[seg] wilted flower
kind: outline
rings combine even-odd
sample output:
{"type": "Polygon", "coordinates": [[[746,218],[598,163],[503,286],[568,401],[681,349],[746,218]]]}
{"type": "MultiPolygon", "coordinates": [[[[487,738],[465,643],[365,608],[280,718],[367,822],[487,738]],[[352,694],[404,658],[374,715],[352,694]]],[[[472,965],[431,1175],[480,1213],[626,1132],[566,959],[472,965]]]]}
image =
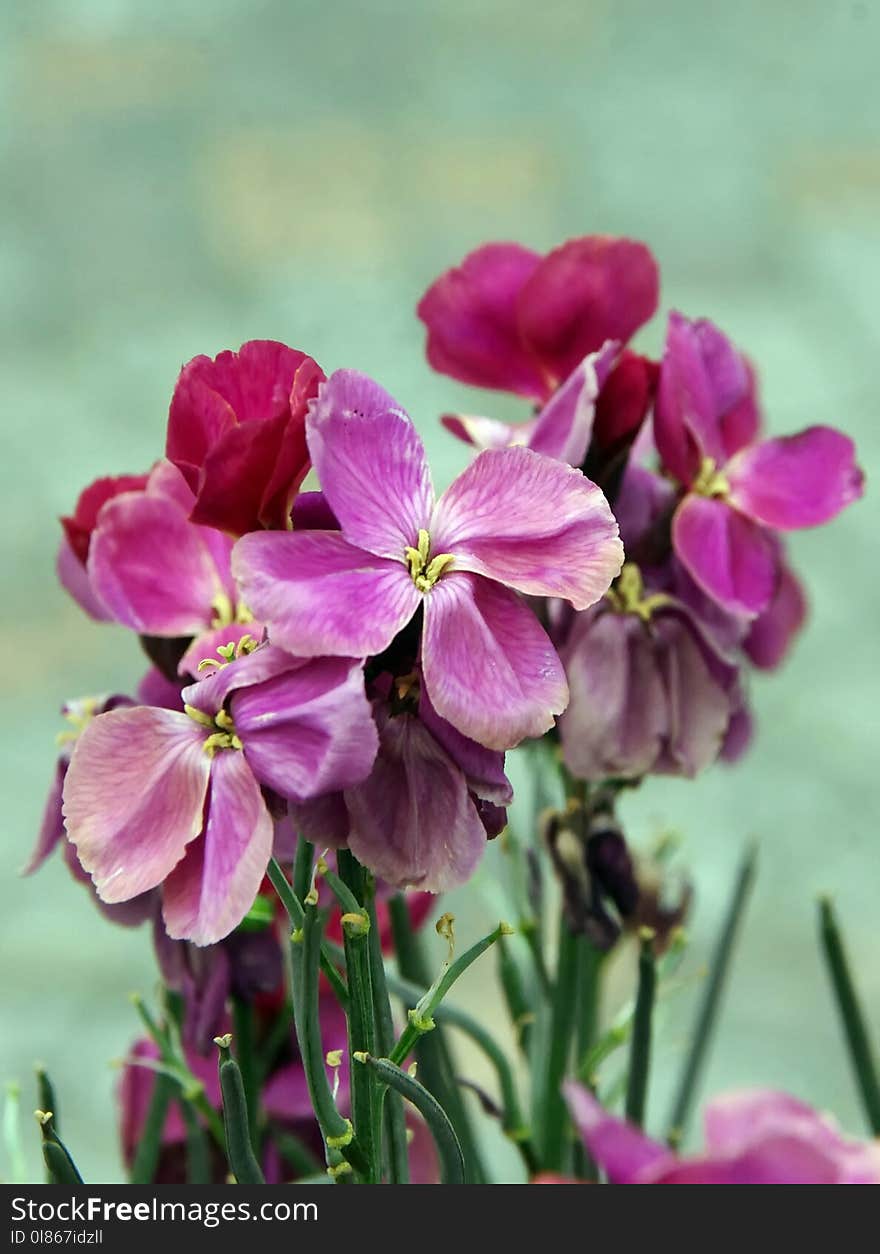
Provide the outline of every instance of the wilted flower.
{"type": "Polygon", "coordinates": [[[376,732],[364,692],[361,665],[350,659],[297,659],[266,645],[219,668],[216,673],[183,690],[184,712],[143,707],[117,709],[94,719],[79,739],[64,783],[64,814],[68,835],[103,900],[118,903],[161,885],[165,925],[170,936],[203,945],[222,939],[243,919],[259,889],[272,851],[274,826],[260,786],[297,802],[353,784],[367,776],[376,753],[376,732]]]}
{"type": "Polygon", "coordinates": [[[303,428],[307,405],[324,376],[318,364],[305,354],[274,341],[250,341],[235,352],[225,351],[212,360],[205,356],[196,357],[182,369],[171,401],[165,454],[178,467],[195,496],[190,515],[192,521],[238,535],[261,527],[287,529],[294,497],[310,466],[303,428]]]}
{"type": "Polygon", "coordinates": [[[777,551],[772,532],[810,527],[827,522],[862,494],[863,477],[854,460],[854,442],[832,427],[814,426],[794,436],[757,441],[758,417],[752,373],[726,337],[708,320],[691,321],[674,312],[670,317],[654,412],[654,437],[665,468],[686,490],[671,522],[674,551],[703,590],[732,612],[755,617],[771,603],[778,581],[777,551]]]}
{"type": "Polygon", "coordinates": [[[623,561],[616,523],[602,493],[579,472],[523,448],[485,451],[436,502],[422,444],[408,416],[382,388],[356,372],[338,371],[322,387],[307,420],[308,447],[325,496],[342,530],[255,534],[240,539],[233,556],[234,571],[248,605],[269,627],[272,641],[300,655],[380,655],[421,609],[425,618],[420,658],[424,683],[434,710],[465,736],[496,750],[547,731],[568,700],[566,681],[553,645],[517,593],[562,597],[582,609],[602,595],[623,561]]]}
{"type": "Polygon", "coordinates": [[[565,1088],[573,1119],[591,1155],[613,1184],[843,1184],[880,1183],[880,1142],[857,1142],[844,1137],[833,1120],[786,1093],[758,1089],[732,1093],[714,1099],[704,1110],[705,1151],[692,1157],[679,1157],[666,1145],[652,1140],[636,1127],[608,1113],[586,1087],[570,1082],[565,1088]]]}

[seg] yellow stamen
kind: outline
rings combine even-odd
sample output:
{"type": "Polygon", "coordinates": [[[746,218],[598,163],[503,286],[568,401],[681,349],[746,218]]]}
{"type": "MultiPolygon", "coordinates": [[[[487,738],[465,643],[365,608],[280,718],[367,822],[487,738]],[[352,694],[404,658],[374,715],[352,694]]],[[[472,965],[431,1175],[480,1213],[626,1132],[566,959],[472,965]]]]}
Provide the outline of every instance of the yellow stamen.
{"type": "Polygon", "coordinates": [[[711,498],[726,498],[730,492],[729,482],[723,474],[717,470],[715,461],[711,458],[704,457],[697,475],[691,486],[691,490],[700,495],[711,498]]]}
{"type": "Polygon", "coordinates": [[[454,556],[448,553],[438,554],[431,558],[430,553],[430,535],[425,529],[419,529],[417,547],[407,546],[403,552],[413,581],[418,589],[423,592],[428,592],[447,569],[451,567],[454,561],[454,556]]]}
{"type": "Polygon", "coordinates": [[[184,705],[185,713],[200,726],[211,729],[211,733],[203,742],[203,750],[210,759],[219,751],[228,749],[241,750],[244,745],[235,730],[233,719],[228,712],[222,709],[213,717],[190,705],[184,705]]]}
{"type": "Polygon", "coordinates": [[[656,610],[670,603],[672,598],[664,593],[655,593],[648,596],[644,596],[644,586],[641,572],[635,563],[627,562],[623,567],[620,575],[613,586],[606,595],[616,612],[622,614],[633,614],[640,618],[644,623],[648,623],[656,610]]]}

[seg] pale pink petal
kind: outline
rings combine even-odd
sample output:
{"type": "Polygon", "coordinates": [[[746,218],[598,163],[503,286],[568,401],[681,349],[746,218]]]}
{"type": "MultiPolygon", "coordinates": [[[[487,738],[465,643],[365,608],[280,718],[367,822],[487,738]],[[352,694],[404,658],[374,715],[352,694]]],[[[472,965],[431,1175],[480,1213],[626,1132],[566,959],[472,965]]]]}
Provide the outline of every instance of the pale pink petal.
{"type": "Polygon", "coordinates": [[[650,1139],[639,1129],[607,1112],[586,1086],[568,1080],[564,1087],[566,1099],[575,1125],[592,1157],[608,1176],[610,1182],[616,1184],[640,1183],[646,1175],[654,1175],[668,1166],[674,1166],[676,1159],[667,1147],[650,1139]]]}
{"type": "Polygon", "coordinates": [[[568,689],[560,659],[532,611],[511,590],[477,576],[453,572],[442,577],[425,598],[425,623],[422,650],[424,679],[434,710],[462,734],[490,749],[510,749],[524,738],[540,736],[554,725],[554,716],[562,712],[568,702],[568,689]]]}
{"type": "Polygon", "coordinates": [[[359,657],[381,653],[417,610],[421,597],[404,565],[378,557],[350,544],[338,532],[304,531],[288,533],[251,534],[239,540],[233,553],[233,569],[244,600],[256,617],[267,625],[271,641],[300,656],[325,655],[359,657]]]}
{"type": "Polygon", "coordinates": [[[368,780],[345,793],[351,824],[349,848],[364,865],[396,888],[415,887],[432,892],[444,892],[469,880],[486,846],[485,831],[469,794],[465,777],[416,716],[405,714],[385,720],[381,735],[381,750],[368,780]]]}
{"type": "Polygon", "coordinates": [[[432,554],[453,553],[455,570],[476,572],[532,595],[562,597],[582,610],[602,596],[621,569],[623,552],[615,519],[603,493],[578,470],[524,448],[484,451],[454,482],[438,502],[430,528],[432,554]]]}
{"type": "Polygon", "coordinates": [[[693,777],[715,761],[722,747],[732,715],[731,684],[737,668],[726,667],[725,684],[714,671],[708,646],[702,648],[690,620],[673,613],[657,614],[653,620],[653,632],[656,642],[656,663],[663,680],[666,693],[668,722],[664,757],[657,763],[657,771],[693,777]]]}
{"type": "Polygon", "coordinates": [[[60,583],[86,614],[96,621],[109,622],[113,621],[113,617],[101,602],[93,587],[86,567],[75,554],[66,536],[62,536],[56,560],[56,572],[60,583]]]}
{"type": "Polygon", "coordinates": [[[600,350],[588,354],[560,386],[535,420],[527,445],[535,451],[577,467],[583,465],[592,434],[597,400],[619,352],[619,341],[609,340],[600,350]]]}
{"type": "Polygon", "coordinates": [[[816,426],[790,437],[768,440],[743,450],[726,466],[725,475],[731,488],[730,501],[746,515],[767,526],[787,530],[816,526],[829,521],[863,494],[864,476],[855,461],[855,448],[851,439],[833,428],[816,426]]]}
{"type": "Polygon", "coordinates": [[[552,388],[539,364],[522,340],[517,317],[517,299],[526,281],[534,274],[541,261],[540,255],[515,243],[489,243],[469,254],[460,265],[442,274],[422,297],[416,313],[428,329],[426,352],[429,363],[435,370],[472,385],[514,392],[534,399],[545,399],[552,388]]]}
{"type": "Polygon", "coordinates": [[[626,343],[640,326],[650,319],[658,306],[659,271],[651,252],[645,245],[632,240],[595,235],[570,240],[547,255],[522,288],[518,298],[519,323],[524,340],[557,384],[566,378],[586,354],[596,352],[608,338],[626,343]]]}
{"type": "Polygon", "coordinates": [[[366,376],[350,370],[337,371],[320,387],[317,399],[312,402],[306,423],[309,451],[325,497],[348,541],[380,557],[404,560],[404,549],[417,543],[419,530],[426,527],[433,503],[433,489],[422,442],[407,414],[387,392],[366,376]]]}
{"type": "Polygon", "coordinates": [[[194,679],[201,678],[204,672],[199,672],[199,666],[202,661],[221,662],[221,657],[218,653],[218,648],[237,644],[247,637],[259,642],[263,635],[263,625],[253,621],[245,623],[233,623],[202,632],[193,639],[178,663],[177,672],[182,677],[190,676],[194,679]]]}
{"type": "Polygon", "coordinates": [[[92,586],[115,620],[141,633],[168,636],[192,635],[210,626],[213,602],[227,590],[202,533],[204,529],[191,525],[178,506],[169,499],[128,492],[109,501],[100,512],[98,525],[92,536],[88,565],[92,586]]]}
{"type": "Polygon", "coordinates": [[[458,439],[479,449],[502,448],[519,445],[529,445],[531,436],[536,424],[536,418],[517,424],[506,423],[489,417],[460,414],[448,414],[441,417],[442,425],[458,439]]]}
{"type": "Polygon", "coordinates": [[[343,658],[319,658],[256,685],[240,688],[233,693],[230,706],[235,728],[244,745],[245,757],[259,781],[295,803],[350,787],[364,779],[370,771],[378,748],[378,737],[364,686],[362,663],[343,658]]]}
{"type": "Polygon", "coordinates": [[[181,696],[183,702],[196,708],[212,717],[222,708],[230,695],[238,689],[259,684],[291,670],[309,666],[309,659],[295,657],[273,645],[265,643],[255,650],[219,667],[204,671],[198,679],[183,689],[181,696]]]}
{"type": "Polygon", "coordinates": [[[212,760],[206,822],[202,836],[186,850],[186,856],[163,883],[163,915],[168,935],[175,939],[186,939],[198,945],[212,945],[226,936],[243,920],[260,888],[272,852],[273,825],[258,784],[241,752],[221,749],[212,760]]]}
{"type": "Polygon", "coordinates": [[[85,870],[91,874],[101,899],[108,902],[125,901],[161,883],[184,854],[185,847],[201,832],[210,763],[203,749],[205,731],[185,714],[149,707],[117,709],[96,717],[78,739],[64,785],[64,815],[68,835],[85,870]]]}
{"type": "Polygon", "coordinates": [[[151,705],[174,710],[182,710],[181,687],[180,682],[173,682],[154,666],[145,673],[136,690],[138,704],[151,705]]]}
{"type": "Polygon", "coordinates": [[[730,612],[753,616],[761,612],[771,600],[776,582],[777,558],[772,538],[757,525],[721,500],[689,495],[682,502],[673,519],[672,537],[676,555],[700,587],[730,612]]]}

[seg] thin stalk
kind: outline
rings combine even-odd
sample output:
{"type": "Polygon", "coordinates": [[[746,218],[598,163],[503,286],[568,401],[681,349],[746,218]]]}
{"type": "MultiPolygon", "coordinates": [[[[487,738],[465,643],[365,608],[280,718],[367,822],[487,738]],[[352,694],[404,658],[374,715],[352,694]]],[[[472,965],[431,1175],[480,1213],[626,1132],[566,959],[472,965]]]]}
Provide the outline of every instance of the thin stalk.
{"type": "Polygon", "coordinates": [[[653,1012],[656,994],[657,975],[654,948],[655,935],[652,929],[642,928],[640,934],[638,985],[631,1043],[625,1103],[625,1113],[628,1120],[639,1127],[643,1126],[650,1070],[653,1012]]]}
{"type": "Polygon", "coordinates": [[[236,1057],[241,1074],[245,1095],[248,1123],[255,1153],[259,1150],[258,1137],[259,1086],[258,1064],[254,1031],[253,1006],[237,997],[233,997],[232,1004],[233,1038],[235,1043],[236,1057]]]}
{"type": "Polygon", "coordinates": [[[358,1061],[416,1107],[425,1120],[435,1142],[441,1167],[441,1179],[443,1184],[463,1184],[465,1180],[465,1165],[461,1147],[450,1119],[434,1096],[414,1078],[387,1059],[377,1059],[367,1055],[358,1055],[358,1061]]]}
{"type": "Polygon", "coordinates": [[[517,1044],[525,1056],[529,1057],[529,1048],[533,1030],[535,1014],[526,992],[525,986],[519,966],[506,939],[501,936],[496,950],[499,976],[506,1004],[517,1044]]]}
{"type": "Polygon", "coordinates": [[[211,1161],[205,1131],[198,1118],[194,1109],[188,1101],[179,1096],[178,1105],[186,1133],[187,1184],[212,1184],[211,1161]]]}
{"type": "MultiPolygon", "coordinates": [[[[267,873],[287,913],[293,930],[300,931],[303,927],[305,917],[302,905],[278,862],[273,857],[268,864],[267,873]]],[[[328,980],[341,1007],[347,1011],[348,1005],[348,990],[331,958],[326,945],[321,945],[320,966],[328,980]]]]}
{"type": "Polygon", "coordinates": [[[130,1184],[148,1184],[152,1182],[157,1168],[161,1145],[161,1138],[171,1100],[180,1087],[174,1079],[167,1075],[158,1074],[155,1078],[147,1114],[130,1173],[130,1184]]]}
{"type": "Polygon", "coordinates": [[[566,1164],[566,1153],[569,1142],[569,1119],[562,1091],[562,1086],[570,1057],[577,999],[578,950],[576,937],[570,930],[563,914],[560,919],[559,943],[556,978],[550,1010],[549,1038],[543,1091],[540,1095],[542,1163],[544,1169],[550,1171],[562,1171],[566,1164]]]}
{"type": "Polygon", "coordinates": [[[826,897],[819,901],[820,923],[820,937],[850,1057],[855,1079],[869,1128],[875,1136],[880,1136],[880,1080],[866,1024],[832,902],[826,897]]]}
{"type": "MultiPolygon", "coordinates": [[[[374,1020],[377,1052],[386,1057],[393,1046],[395,1036],[394,1025],[375,903],[375,896],[371,895],[368,905],[370,922],[369,952],[374,1009],[374,1020]]],[[[379,1108],[380,1124],[377,1135],[381,1136],[383,1122],[387,1145],[389,1183],[409,1184],[409,1161],[403,1100],[396,1091],[380,1094],[379,1108]]]]}
{"type": "Polygon", "coordinates": [[[337,856],[340,878],[328,871],[327,876],[337,882],[333,892],[338,894],[345,911],[342,918],[343,937],[349,993],[348,1039],[351,1062],[350,1069],[352,1112],[355,1134],[370,1164],[370,1182],[379,1183],[382,1176],[381,1153],[381,1108],[377,1083],[373,1072],[368,1068],[354,1066],[354,1055],[361,1053],[375,1053],[376,1046],[371,967],[369,949],[370,919],[362,904],[364,893],[364,876],[362,867],[348,851],[339,849],[337,856]]]}
{"type": "MultiPolygon", "coordinates": [[[[600,982],[603,954],[587,935],[578,937],[577,1016],[575,1030],[575,1059],[577,1064],[594,1045],[598,1033],[600,982]]],[[[576,1174],[578,1178],[595,1180],[599,1177],[596,1166],[583,1144],[578,1140],[574,1148],[576,1174]]]]}
{"type": "Polygon", "coordinates": [[[709,976],[698,1008],[690,1046],[682,1072],[669,1123],[667,1138],[672,1146],[679,1144],[684,1135],[697,1091],[698,1083],[716,1022],[736,940],[755,876],[757,863],[757,848],[753,845],[746,850],[737,875],[723,924],[711,960],[709,976]]]}
{"type": "Polygon", "coordinates": [[[222,1098],[227,1160],[237,1182],[242,1185],[266,1183],[261,1168],[254,1153],[251,1133],[248,1122],[246,1095],[240,1069],[229,1048],[231,1036],[214,1038],[218,1049],[218,1070],[222,1098]]]}

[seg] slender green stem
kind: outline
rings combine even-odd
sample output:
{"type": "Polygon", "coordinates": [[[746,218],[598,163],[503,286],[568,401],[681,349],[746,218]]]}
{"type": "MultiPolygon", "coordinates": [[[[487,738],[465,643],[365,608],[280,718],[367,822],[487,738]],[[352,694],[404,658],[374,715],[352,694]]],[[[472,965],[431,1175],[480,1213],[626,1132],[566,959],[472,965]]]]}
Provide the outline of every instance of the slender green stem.
{"type": "MultiPolygon", "coordinates": [[[[273,1129],[272,1140],[278,1151],[285,1160],[294,1170],[298,1179],[321,1173],[321,1164],[309,1148],[297,1137],[291,1133],[273,1129]]],[[[327,1176],[323,1175],[322,1183],[328,1182],[327,1176]]]]}
{"type": "Polygon", "coordinates": [[[192,1105],[178,1095],[178,1105],[186,1133],[187,1182],[191,1184],[212,1184],[211,1161],[205,1131],[192,1105]]]}
{"type": "Polygon", "coordinates": [[[689,1051],[686,1057],[670,1119],[667,1140],[674,1146],[680,1143],[685,1133],[696,1094],[701,1073],[716,1022],[741,922],[755,876],[757,864],[757,848],[753,845],[746,850],[739,868],[723,924],[712,955],[709,975],[698,1008],[689,1051]]]}
{"type": "Polygon", "coordinates": [[[155,1077],[146,1119],[142,1130],[133,1164],[130,1173],[130,1183],[135,1184],[148,1184],[152,1182],[157,1168],[161,1146],[161,1139],[171,1099],[180,1086],[170,1076],[159,1074],[155,1077]]]}
{"type": "Polygon", "coordinates": [[[67,1147],[54,1130],[51,1111],[37,1111],[36,1114],[42,1137],[42,1150],[45,1165],[53,1183],[70,1185],[83,1184],[83,1179],[67,1147]]]}
{"type": "Polygon", "coordinates": [[[241,1072],[237,1062],[229,1050],[230,1036],[215,1038],[219,1053],[218,1064],[220,1085],[222,1097],[227,1160],[237,1182],[242,1185],[265,1183],[262,1171],[254,1153],[251,1133],[248,1122],[247,1102],[241,1072]]]}
{"type": "Polygon", "coordinates": [[[248,1120],[254,1151],[258,1152],[259,1079],[252,1005],[235,996],[232,1003],[233,1037],[238,1065],[240,1070],[245,1094],[248,1120]]]}
{"type": "MultiPolygon", "coordinates": [[[[395,1032],[375,903],[375,896],[371,895],[368,905],[370,922],[369,941],[369,952],[374,1009],[374,1019],[377,1051],[383,1056],[387,1056],[393,1047],[395,1032]]],[[[386,1134],[388,1157],[388,1173],[390,1183],[405,1184],[409,1182],[409,1162],[403,1099],[393,1091],[380,1095],[379,1109],[380,1117],[379,1135],[381,1136],[383,1121],[386,1134]]]]}
{"type": "MultiPolygon", "coordinates": [[[[576,1069],[595,1043],[598,1033],[600,982],[603,954],[587,935],[578,937],[577,947],[578,951],[578,1001],[575,1034],[575,1051],[576,1069]]],[[[578,1178],[593,1180],[598,1178],[597,1168],[583,1144],[578,1140],[574,1146],[575,1162],[575,1171],[578,1178]]]]}
{"type": "Polygon", "coordinates": [[[650,1070],[653,1012],[656,994],[657,977],[653,929],[643,928],[640,933],[640,945],[637,994],[630,1051],[625,1104],[625,1113],[628,1120],[639,1127],[643,1126],[650,1070]]]}
{"type": "Polygon", "coordinates": [[[311,888],[314,848],[313,844],[300,836],[298,840],[294,858],[293,875],[293,891],[298,901],[305,904],[311,888]]]}
{"type": "Polygon", "coordinates": [[[434,1029],[433,1014],[451,987],[482,954],[504,935],[509,935],[513,929],[501,922],[493,931],[470,947],[461,957],[447,965],[438,978],[413,1009],[408,1012],[408,1023],[390,1056],[391,1061],[399,1065],[406,1059],[421,1035],[434,1029]]]}
{"type": "Polygon", "coordinates": [[[569,1119],[562,1091],[562,1086],[570,1056],[577,1001],[577,937],[571,932],[563,915],[560,919],[559,944],[556,981],[552,997],[544,1085],[540,1098],[541,1162],[545,1170],[560,1171],[564,1169],[569,1141],[569,1119]]]}
{"type": "MultiPolygon", "coordinates": [[[[451,1119],[465,1156],[469,1183],[482,1183],[489,1179],[481,1157],[469,1114],[456,1078],[455,1059],[444,1032],[440,1028],[419,1041],[416,1052],[422,1083],[436,1096],[451,1119]]],[[[412,930],[408,907],[404,895],[398,894],[389,902],[389,911],[399,970],[403,978],[426,988],[432,983],[419,938],[412,930]]]]}
{"type": "MultiPolygon", "coordinates": [[[[268,875],[287,913],[294,931],[302,930],[304,921],[304,909],[278,862],[273,857],[268,864],[268,875]]],[[[341,1007],[347,1011],[348,1005],[348,990],[330,956],[327,946],[322,944],[320,959],[320,966],[328,980],[341,1007]]]]}
{"type": "Polygon", "coordinates": [[[425,1120],[435,1142],[441,1166],[442,1184],[463,1184],[465,1180],[465,1167],[463,1153],[451,1121],[435,1097],[416,1080],[388,1059],[377,1059],[367,1055],[359,1055],[358,1061],[374,1072],[387,1084],[416,1107],[425,1120]]]}
{"type": "Polygon", "coordinates": [[[869,1128],[875,1136],[880,1136],[880,1081],[868,1031],[832,902],[826,897],[819,901],[820,923],[820,937],[845,1037],[856,1082],[869,1128]]]}
{"type": "Polygon", "coordinates": [[[370,1183],[380,1183],[382,1176],[381,1151],[381,1105],[375,1076],[369,1068],[356,1067],[353,1060],[356,1053],[374,1053],[376,1048],[371,964],[369,950],[370,919],[362,904],[364,895],[364,874],[359,862],[346,850],[339,850],[336,857],[341,877],[326,872],[337,884],[331,886],[345,909],[342,926],[349,994],[348,1037],[349,1044],[352,1111],[355,1135],[370,1163],[370,1183]]]}
{"type": "Polygon", "coordinates": [[[34,1068],[37,1083],[38,1103],[39,1108],[44,1111],[51,1111],[53,1116],[52,1123],[56,1135],[60,1135],[60,1123],[57,1094],[48,1073],[43,1066],[39,1065],[34,1068]]]}
{"type": "Polygon", "coordinates": [[[507,1008],[517,1043],[524,1055],[528,1058],[535,1017],[534,1010],[529,1000],[519,966],[506,938],[500,937],[497,948],[498,970],[507,1008]]]}

